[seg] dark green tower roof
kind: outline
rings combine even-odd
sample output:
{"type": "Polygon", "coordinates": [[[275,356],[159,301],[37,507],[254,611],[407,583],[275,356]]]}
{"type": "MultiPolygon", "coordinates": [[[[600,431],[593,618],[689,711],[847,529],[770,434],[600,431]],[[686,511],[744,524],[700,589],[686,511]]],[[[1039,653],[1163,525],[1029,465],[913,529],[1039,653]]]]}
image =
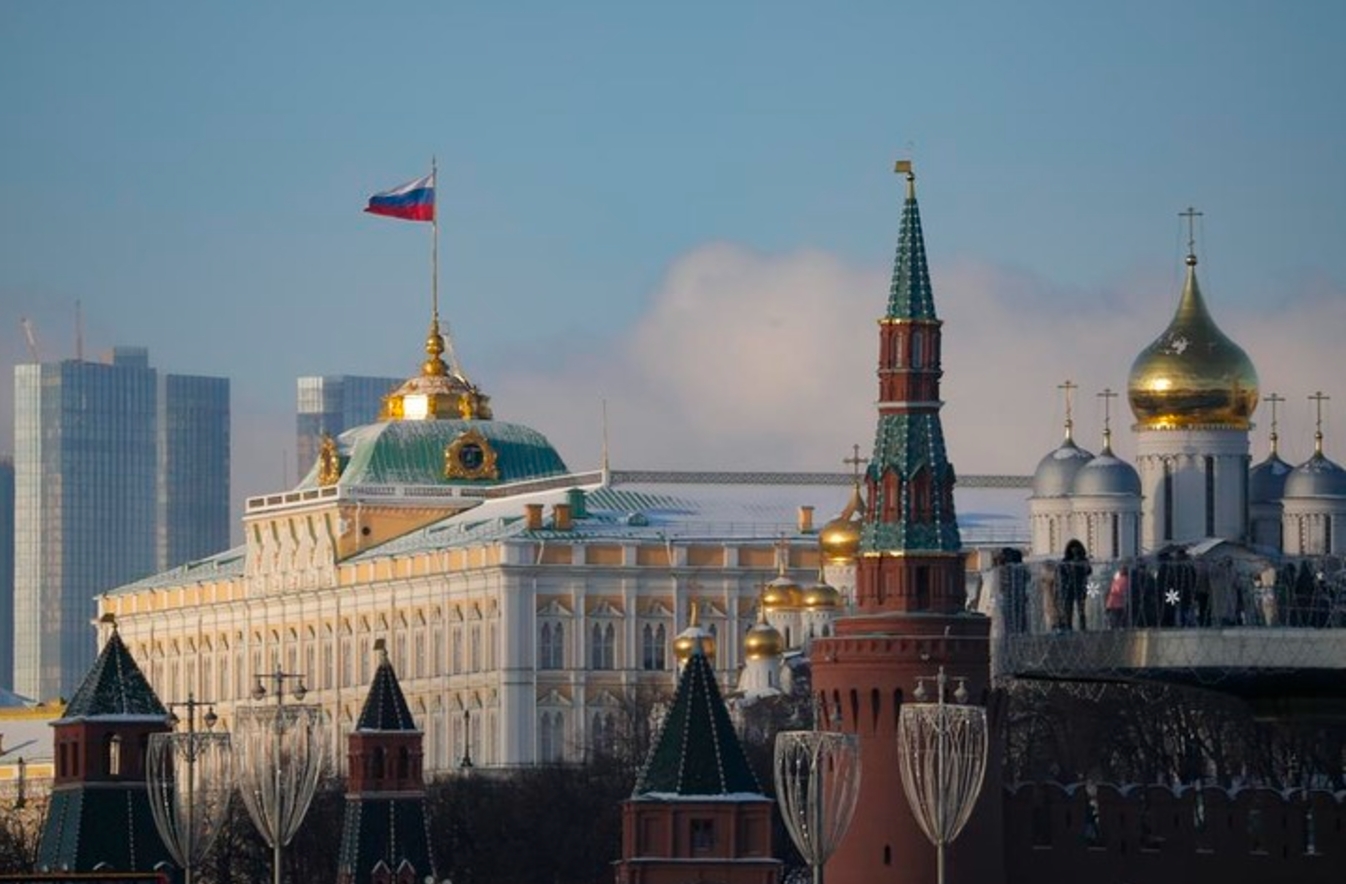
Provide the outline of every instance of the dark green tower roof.
{"type": "Polygon", "coordinates": [[[685,666],[671,710],[664,721],[652,752],[634,790],[634,797],[673,795],[688,797],[739,794],[761,795],[762,789],[746,758],[717,685],[712,667],[698,643],[685,666]]]}
{"type": "Polygon", "coordinates": [[[107,716],[135,716],[166,719],[169,713],[153,690],[114,627],[112,633],[90,671],[86,675],[64,712],[62,721],[107,716]]]}
{"type": "Polygon", "coordinates": [[[900,232],[891,283],[886,319],[915,319],[936,320],[933,295],[927,263],[919,209],[914,192],[914,178],[909,172],[900,232]]]}
{"type": "Polygon", "coordinates": [[[357,731],[418,731],[391,663],[384,651],[381,661],[377,668],[357,725],[357,731]]]}

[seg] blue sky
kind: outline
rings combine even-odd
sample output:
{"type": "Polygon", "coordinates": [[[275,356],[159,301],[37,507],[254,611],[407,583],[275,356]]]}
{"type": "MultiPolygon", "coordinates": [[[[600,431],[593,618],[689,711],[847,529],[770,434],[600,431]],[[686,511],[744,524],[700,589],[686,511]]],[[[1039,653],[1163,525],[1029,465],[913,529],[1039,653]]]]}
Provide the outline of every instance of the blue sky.
{"type": "MultiPolygon", "coordinates": [[[[1206,212],[1198,236],[1203,286],[1218,321],[1256,359],[1265,387],[1290,396],[1290,431],[1313,432],[1305,396],[1317,387],[1346,401],[1334,340],[1346,326],[1346,110],[1345,5],[1334,3],[580,3],[220,4],[0,4],[0,361],[26,358],[18,317],[34,318],[44,359],[73,355],[74,301],[82,301],[87,352],[143,343],[160,369],[233,378],[238,494],[270,490],[283,481],[298,374],[409,374],[417,363],[429,300],[429,228],[361,214],[367,196],[440,166],[441,297],[467,371],[496,397],[497,415],[537,425],[578,468],[596,462],[598,401],[609,398],[618,465],[826,468],[871,434],[873,319],[883,307],[901,191],[890,164],[910,150],[915,159],[939,306],[947,321],[946,425],[961,472],[1029,471],[1060,433],[1054,384],[1068,375],[1092,387],[1124,387],[1131,358],[1161,331],[1178,293],[1184,235],[1176,213],[1190,203],[1206,212]]],[[[7,449],[11,406],[6,389],[0,425],[7,449]]]]}

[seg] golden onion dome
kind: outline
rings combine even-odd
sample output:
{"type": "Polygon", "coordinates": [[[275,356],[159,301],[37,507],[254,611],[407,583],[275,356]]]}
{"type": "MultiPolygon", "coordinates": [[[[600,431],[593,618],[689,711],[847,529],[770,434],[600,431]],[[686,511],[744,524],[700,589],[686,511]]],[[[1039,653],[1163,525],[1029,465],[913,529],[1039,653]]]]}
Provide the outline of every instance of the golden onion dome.
{"type": "Polygon", "coordinates": [[[1186,280],[1177,311],[1166,330],[1134,360],[1128,383],[1128,400],[1141,429],[1169,429],[1211,426],[1247,430],[1258,401],[1258,379],[1254,366],[1244,350],[1221,332],[1211,317],[1202,298],[1195,272],[1197,258],[1188,254],[1186,280]]]}
{"type": "Polygon", "coordinates": [[[821,579],[817,582],[805,589],[803,595],[803,605],[810,609],[827,609],[836,608],[841,605],[842,598],[840,592],[821,579]]]}
{"type": "Polygon", "coordinates": [[[765,585],[762,596],[762,604],[768,610],[796,607],[800,605],[802,598],[802,591],[799,585],[783,573],[765,585]]]}
{"type": "Polygon", "coordinates": [[[782,634],[764,619],[764,608],[759,608],[759,619],[747,632],[744,639],[743,647],[745,660],[749,661],[776,658],[785,652],[785,643],[782,634]]]}
{"type": "Polygon", "coordinates": [[[819,548],[827,561],[836,564],[853,562],[858,555],[861,539],[861,518],[864,510],[859,484],[857,479],[850,500],[839,516],[825,524],[819,533],[819,548]]]}
{"type": "Polygon", "coordinates": [[[676,661],[680,667],[686,664],[699,646],[703,654],[710,660],[714,660],[717,648],[715,636],[699,625],[699,603],[693,599],[691,606],[688,627],[678,634],[673,641],[673,649],[676,661]]]}

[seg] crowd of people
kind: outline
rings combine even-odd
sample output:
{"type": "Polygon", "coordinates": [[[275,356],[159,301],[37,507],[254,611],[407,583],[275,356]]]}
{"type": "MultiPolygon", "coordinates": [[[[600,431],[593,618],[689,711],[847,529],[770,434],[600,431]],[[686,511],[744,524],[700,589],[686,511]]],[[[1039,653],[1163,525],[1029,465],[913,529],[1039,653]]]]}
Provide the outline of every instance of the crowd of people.
{"type": "Polygon", "coordinates": [[[1192,556],[1184,546],[1170,546],[1142,558],[1117,562],[1093,562],[1081,540],[1070,539],[1059,558],[1026,562],[1021,550],[1009,547],[996,551],[969,598],[969,606],[1002,617],[1006,633],[1072,632],[1093,629],[1238,627],[1243,626],[1346,627],[1346,562],[1336,557],[1304,558],[1277,563],[1257,557],[1224,555],[1192,556]]]}

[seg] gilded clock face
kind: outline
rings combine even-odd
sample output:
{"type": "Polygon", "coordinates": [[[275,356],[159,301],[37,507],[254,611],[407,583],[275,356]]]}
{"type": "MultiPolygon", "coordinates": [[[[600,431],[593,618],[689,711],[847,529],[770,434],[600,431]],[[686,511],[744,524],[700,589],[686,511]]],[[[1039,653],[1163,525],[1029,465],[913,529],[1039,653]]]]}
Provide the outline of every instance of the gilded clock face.
{"type": "Polygon", "coordinates": [[[460,467],[467,472],[475,472],[481,469],[485,460],[485,453],[481,445],[475,442],[467,442],[458,447],[457,456],[460,467]]]}

